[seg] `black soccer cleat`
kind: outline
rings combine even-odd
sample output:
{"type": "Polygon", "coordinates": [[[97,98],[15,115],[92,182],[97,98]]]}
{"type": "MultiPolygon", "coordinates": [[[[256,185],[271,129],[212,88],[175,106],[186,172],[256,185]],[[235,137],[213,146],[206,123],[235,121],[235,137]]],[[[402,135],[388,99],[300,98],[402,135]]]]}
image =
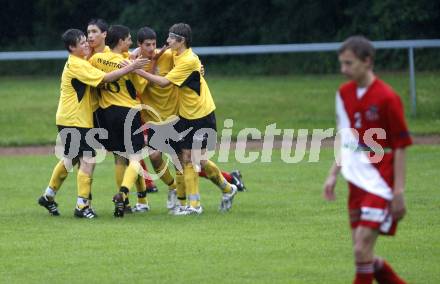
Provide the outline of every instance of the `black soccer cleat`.
{"type": "Polygon", "coordinates": [[[126,197],[124,203],[124,213],[133,213],[133,210],[130,204],[129,199],[130,198],[126,197]]]}
{"type": "Polygon", "coordinates": [[[147,193],[157,193],[159,191],[157,187],[155,186],[150,186],[152,187],[148,187],[146,190],[147,193]]]}
{"type": "Polygon", "coordinates": [[[240,171],[238,170],[233,170],[230,174],[232,177],[232,184],[236,185],[238,191],[242,192],[246,190],[246,188],[242,180],[242,176],[240,171]]]}
{"type": "Polygon", "coordinates": [[[76,207],[74,211],[74,216],[78,218],[85,218],[89,219],[96,218],[97,216],[97,215],[93,210],[93,209],[87,206],[81,209],[80,209],[76,207]]]}
{"type": "Polygon", "coordinates": [[[114,194],[113,201],[115,206],[114,215],[115,217],[119,217],[120,218],[124,217],[125,209],[125,204],[123,196],[123,193],[120,192],[115,195],[114,194]]]}
{"type": "Polygon", "coordinates": [[[43,194],[38,200],[38,204],[43,207],[44,207],[48,210],[50,215],[55,216],[59,216],[60,214],[57,207],[58,205],[55,201],[51,200],[48,200],[43,194]]]}

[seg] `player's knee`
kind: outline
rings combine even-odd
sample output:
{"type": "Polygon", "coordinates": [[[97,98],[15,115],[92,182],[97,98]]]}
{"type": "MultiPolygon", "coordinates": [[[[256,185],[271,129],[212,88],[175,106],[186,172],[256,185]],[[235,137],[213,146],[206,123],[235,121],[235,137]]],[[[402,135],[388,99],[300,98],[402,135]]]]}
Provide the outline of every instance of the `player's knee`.
{"type": "Polygon", "coordinates": [[[191,162],[191,151],[189,150],[183,150],[182,154],[181,158],[182,156],[182,161],[184,165],[186,165],[191,164],[192,160],[191,162]]]}
{"type": "Polygon", "coordinates": [[[200,160],[200,164],[202,168],[202,169],[206,170],[207,160],[200,160]]]}
{"type": "Polygon", "coordinates": [[[94,172],[95,165],[94,163],[90,163],[86,162],[82,159],[81,159],[79,168],[85,173],[90,176],[93,175],[93,170],[94,172]]]}
{"type": "Polygon", "coordinates": [[[155,151],[149,155],[151,162],[154,168],[158,168],[162,165],[163,161],[161,153],[157,151],[155,151]]]}
{"type": "Polygon", "coordinates": [[[128,165],[128,159],[125,158],[125,157],[115,154],[114,155],[114,160],[115,164],[126,165],[128,165]]]}
{"type": "Polygon", "coordinates": [[[356,260],[359,261],[359,260],[364,258],[365,252],[364,247],[360,244],[356,243],[354,246],[353,251],[354,251],[354,255],[356,260]]]}
{"type": "Polygon", "coordinates": [[[371,244],[368,238],[357,238],[355,241],[354,246],[353,248],[355,257],[357,261],[365,261],[366,257],[367,259],[370,254],[371,256],[371,251],[370,251],[372,248],[371,244]]]}

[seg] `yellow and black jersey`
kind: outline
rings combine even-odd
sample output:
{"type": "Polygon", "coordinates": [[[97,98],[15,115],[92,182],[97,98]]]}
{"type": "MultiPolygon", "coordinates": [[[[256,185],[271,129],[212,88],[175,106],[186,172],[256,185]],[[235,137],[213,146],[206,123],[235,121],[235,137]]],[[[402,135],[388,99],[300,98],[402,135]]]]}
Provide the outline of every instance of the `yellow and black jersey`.
{"type": "Polygon", "coordinates": [[[98,86],[104,78],[105,72],[93,67],[87,60],[71,55],[70,54],[64,68],[61,79],[60,94],[60,98],[56,116],[56,124],[62,126],[69,126],[87,128],[93,128],[93,106],[95,103],[97,98],[90,93],[90,88],[98,86]]]}
{"type": "MultiPolygon", "coordinates": [[[[91,89],[92,96],[96,97],[96,100],[93,101],[92,110],[95,111],[99,108],[99,103],[97,97],[98,99],[98,89],[93,87],[91,89]]],[[[109,48],[110,47],[106,45],[103,50],[102,53],[110,52],[112,50],[109,48]]],[[[100,52],[98,52],[92,51],[92,52],[89,57],[89,63],[90,61],[90,57],[91,57],[95,54],[100,52]]]]}
{"type": "Polygon", "coordinates": [[[174,68],[164,77],[178,87],[179,105],[179,115],[187,119],[198,119],[206,116],[215,110],[215,105],[211,95],[210,91],[206,82],[200,73],[201,65],[200,61],[197,55],[193,53],[191,47],[179,55],[174,54],[173,58],[174,62],[174,68]]]}
{"type": "MultiPolygon", "coordinates": [[[[104,109],[112,105],[113,105],[131,108],[139,104],[140,102],[137,98],[136,93],[139,92],[139,93],[143,92],[146,85],[147,81],[134,73],[130,73],[125,75],[113,82],[105,83],[98,91],[99,106],[104,109]]],[[[97,53],[90,58],[90,63],[97,68],[106,73],[108,73],[121,68],[120,62],[125,59],[123,55],[111,51],[104,53],[97,53]]]]}
{"type": "MultiPolygon", "coordinates": [[[[158,122],[167,120],[170,117],[178,114],[178,99],[177,88],[175,85],[171,84],[165,87],[160,87],[159,85],[149,82],[143,93],[140,96],[142,104],[146,105],[148,109],[142,112],[142,119],[146,122],[158,122]]],[[[162,76],[166,75],[173,69],[173,55],[171,50],[166,50],[159,58],[156,63],[154,70],[150,70],[152,62],[149,63],[145,68],[146,71],[162,76]]],[[[159,50],[154,51],[159,53],[159,50]]]]}

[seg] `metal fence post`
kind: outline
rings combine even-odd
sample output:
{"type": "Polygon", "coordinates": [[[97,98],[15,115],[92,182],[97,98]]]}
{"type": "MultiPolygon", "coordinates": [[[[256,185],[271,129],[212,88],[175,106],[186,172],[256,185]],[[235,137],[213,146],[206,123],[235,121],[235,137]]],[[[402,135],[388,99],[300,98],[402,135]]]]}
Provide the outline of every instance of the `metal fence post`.
{"type": "Polygon", "coordinates": [[[410,86],[411,106],[411,113],[413,117],[415,117],[417,113],[416,108],[416,88],[415,84],[416,84],[415,80],[415,76],[414,57],[414,49],[413,47],[409,47],[408,52],[409,60],[410,86]]]}

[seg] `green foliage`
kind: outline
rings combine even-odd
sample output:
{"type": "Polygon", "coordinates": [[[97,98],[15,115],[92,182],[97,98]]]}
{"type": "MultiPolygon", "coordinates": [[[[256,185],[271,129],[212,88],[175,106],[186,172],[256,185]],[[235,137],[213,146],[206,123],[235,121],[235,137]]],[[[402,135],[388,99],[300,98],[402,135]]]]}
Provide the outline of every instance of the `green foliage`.
{"type": "MultiPolygon", "coordinates": [[[[36,204],[36,200],[46,186],[56,159],[52,156],[0,157],[0,180],[5,181],[2,186],[3,205],[0,214],[0,253],[0,280],[7,283],[84,283],[85,279],[90,283],[196,283],[350,283],[354,274],[353,260],[346,205],[347,185],[341,178],[336,189],[338,198],[334,203],[326,203],[321,196],[321,187],[333,159],[333,150],[323,149],[319,163],[286,164],[280,160],[280,151],[275,151],[271,163],[238,164],[231,154],[231,162],[218,164],[224,170],[240,168],[250,191],[237,195],[231,213],[220,214],[216,211],[220,200],[220,191],[207,180],[201,179],[201,194],[205,212],[202,216],[169,216],[165,209],[166,187],[158,180],[160,193],[148,195],[152,209],[150,213],[130,215],[120,220],[113,218],[111,198],[115,191],[112,157],[96,167],[93,183],[93,204],[99,215],[97,220],[79,220],[72,217],[76,199],[76,172],[71,173],[57,196],[62,216],[49,217],[47,211],[36,204]]],[[[440,197],[434,185],[439,184],[440,148],[435,146],[410,148],[407,157],[407,183],[405,195],[409,213],[399,226],[397,236],[392,238],[379,237],[376,253],[389,261],[398,273],[410,283],[439,283],[440,242],[437,213],[440,202],[440,197]]],[[[132,193],[131,203],[137,199],[132,193]]]]}
{"type": "Polygon", "coordinates": [[[158,0],[102,1],[94,0],[60,1],[36,0],[17,5],[10,1],[2,6],[0,13],[3,23],[0,27],[1,35],[0,50],[35,49],[44,49],[61,48],[60,35],[68,28],[79,28],[84,29],[89,19],[98,17],[106,19],[110,23],[118,23],[127,25],[135,31],[141,26],[148,25],[157,30],[161,42],[165,39],[169,27],[176,22],[187,22],[192,26],[194,34],[194,44],[202,46],[248,44],[325,42],[340,41],[350,35],[361,33],[374,40],[408,39],[419,38],[439,38],[440,14],[440,2],[426,0],[414,1],[408,0],[400,1],[396,0],[352,1],[332,0],[328,1],[272,0],[243,1],[227,0],[213,0],[185,1],[158,0]]]}
{"type": "Polygon", "coordinates": [[[342,38],[348,34],[359,33],[364,34],[371,38],[378,40],[403,39],[408,39],[408,35],[412,39],[434,38],[439,36],[438,31],[436,32],[434,27],[439,25],[440,21],[440,6],[439,2],[431,1],[416,1],[406,0],[402,1],[386,0],[384,1],[362,1],[352,2],[351,6],[344,10],[344,13],[347,18],[352,20],[351,25],[347,25],[342,28],[339,33],[342,38]]]}

